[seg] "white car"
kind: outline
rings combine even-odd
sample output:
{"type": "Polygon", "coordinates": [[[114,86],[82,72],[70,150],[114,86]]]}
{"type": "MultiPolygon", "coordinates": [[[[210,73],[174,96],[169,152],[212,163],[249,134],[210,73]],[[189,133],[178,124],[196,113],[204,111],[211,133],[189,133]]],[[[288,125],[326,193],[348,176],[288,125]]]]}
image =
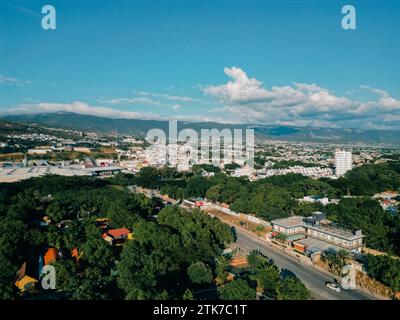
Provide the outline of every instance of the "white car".
{"type": "Polygon", "coordinates": [[[340,287],[337,284],[329,282],[330,283],[326,283],[326,286],[332,290],[337,291],[335,292],[340,292],[342,291],[340,287]]]}

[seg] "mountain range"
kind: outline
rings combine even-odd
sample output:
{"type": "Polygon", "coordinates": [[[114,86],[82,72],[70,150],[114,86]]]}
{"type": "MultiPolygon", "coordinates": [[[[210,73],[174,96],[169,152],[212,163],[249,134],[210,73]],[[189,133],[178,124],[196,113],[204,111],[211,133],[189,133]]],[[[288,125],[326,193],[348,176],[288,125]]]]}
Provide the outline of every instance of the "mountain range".
{"type": "MultiPolygon", "coordinates": [[[[190,128],[200,132],[200,129],[239,129],[254,128],[256,140],[273,140],[334,143],[377,143],[400,144],[400,130],[368,130],[335,128],[308,127],[273,125],[257,125],[247,124],[239,125],[225,124],[213,122],[194,122],[178,121],[178,131],[186,128],[190,128]]],[[[24,123],[43,125],[50,127],[67,128],[83,131],[88,131],[102,133],[111,133],[117,130],[119,134],[145,136],[148,131],[155,128],[162,129],[168,134],[168,121],[154,120],[128,119],[116,119],[65,112],[59,112],[55,113],[25,114],[3,116],[2,120],[24,123]]]]}

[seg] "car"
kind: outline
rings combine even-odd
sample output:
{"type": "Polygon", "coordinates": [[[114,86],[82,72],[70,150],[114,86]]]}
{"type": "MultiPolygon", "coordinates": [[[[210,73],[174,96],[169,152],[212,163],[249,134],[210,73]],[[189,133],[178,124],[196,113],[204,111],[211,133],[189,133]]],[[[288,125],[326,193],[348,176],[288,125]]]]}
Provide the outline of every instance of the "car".
{"type": "Polygon", "coordinates": [[[327,286],[328,288],[337,292],[341,292],[342,291],[340,287],[336,284],[331,282],[327,282],[326,284],[326,288],[327,286]]]}

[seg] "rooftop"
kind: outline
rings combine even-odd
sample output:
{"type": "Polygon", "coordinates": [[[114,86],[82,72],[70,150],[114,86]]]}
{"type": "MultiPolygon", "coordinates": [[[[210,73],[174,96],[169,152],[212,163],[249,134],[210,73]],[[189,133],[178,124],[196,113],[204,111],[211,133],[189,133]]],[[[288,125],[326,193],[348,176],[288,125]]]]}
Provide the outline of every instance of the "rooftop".
{"type": "Polygon", "coordinates": [[[82,169],[77,166],[60,167],[54,166],[38,166],[36,167],[25,167],[17,168],[19,167],[9,168],[0,168],[0,182],[14,182],[35,177],[39,177],[47,174],[51,174],[67,176],[82,175],[89,175],[90,173],[86,170],[82,169]]]}
{"type": "Polygon", "coordinates": [[[360,232],[360,234],[355,234],[350,230],[336,227],[332,226],[322,225],[315,226],[311,225],[307,225],[307,228],[325,233],[331,235],[348,240],[352,240],[364,237],[363,236],[360,232]]]}
{"type": "Polygon", "coordinates": [[[107,231],[107,234],[112,237],[114,238],[118,238],[122,236],[127,236],[130,232],[130,230],[126,228],[121,228],[117,229],[111,229],[107,231]]]}
{"type": "Polygon", "coordinates": [[[297,241],[293,243],[297,245],[302,245],[307,251],[314,252],[319,252],[324,251],[328,249],[333,249],[337,251],[341,249],[340,248],[327,242],[313,238],[307,238],[297,241]]]}
{"type": "Polygon", "coordinates": [[[293,216],[293,217],[277,219],[271,221],[271,223],[280,226],[287,228],[292,228],[301,226],[305,226],[305,224],[303,221],[304,217],[300,216],[293,216]]]}
{"type": "MultiPolygon", "coordinates": [[[[273,220],[270,222],[274,225],[277,225],[285,228],[289,228],[302,227],[309,229],[314,230],[330,235],[350,241],[361,238],[363,237],[362,232],[354,233],[350,230],[337,227],[336,226],[324,223],[321,223],[317,225],[309,224],[304,221],[304,217],[300,216],[294,216],[292,217],[273,220]]],[[[325,219],[320,222],[326,221],[330,221],[325,219]]],[[[316,212],[314,213],[320,213],[316,212]]]]}
{"type": "Polygon", "coordinates": [[[88,169],[89,172],[96,172],[109,171],[122,170],[122,168],[115,166],[106,166],[104,167],[97,167],[88,169]]]}

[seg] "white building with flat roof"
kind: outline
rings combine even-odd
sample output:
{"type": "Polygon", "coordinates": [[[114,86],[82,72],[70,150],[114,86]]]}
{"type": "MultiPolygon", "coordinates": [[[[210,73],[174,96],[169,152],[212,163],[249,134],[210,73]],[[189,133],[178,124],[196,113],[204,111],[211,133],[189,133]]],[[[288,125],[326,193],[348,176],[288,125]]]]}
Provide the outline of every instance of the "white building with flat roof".
{"type": "MultiPolygon", "coordinates": [[[[289,241],[294,240],[293,245],[296,250],[304,253],[307,248],[306,244],[310,245],[312,240],[306,240],[306,243],[302,243],[303,247],[296,247],[302,239],[309,238],[315,239],[315,241],[319,248],[324,247],[330,247],[340,249],[344,249],[348,251],[360,253],[363,246],[363,235],[361,230],[349,230],[337,227],[324,217],[326,215],[318,211],[313,213],[310,217],[295,216],[286,218],[272,220],[271,224],[274,232],[280,233],[286,235],[289,241]]],[[[314,249],[310,251],[315,251],[314,249]]]]}
{"type": "Polygon", "coordinates": [[[341,176],[352,169],[352,153],[348,151],[342,150],[336,150],[335,155],[335,172],[336,176],[341,176]]]}

